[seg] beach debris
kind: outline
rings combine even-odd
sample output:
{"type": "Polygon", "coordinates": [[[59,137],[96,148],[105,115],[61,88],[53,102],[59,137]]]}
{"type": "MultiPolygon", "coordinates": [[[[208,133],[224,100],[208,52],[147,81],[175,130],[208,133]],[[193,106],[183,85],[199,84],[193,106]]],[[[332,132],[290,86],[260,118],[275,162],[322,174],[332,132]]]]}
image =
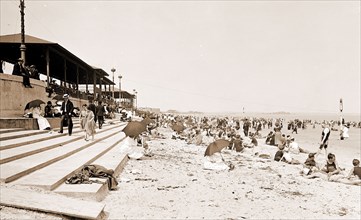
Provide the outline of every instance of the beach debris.
{"type": "Polygon", "coordinates": [[[140,158],[144,156],[144,153],[140,152],[132,151],[134,152],[128,153],[128,157],[131,159],[135,160],[139,160],[140,158]]]}
{"type": "Polygon", "coordinates": [[[269,159],[272,157],[268,154],[260,154],[259,157],[265,159],[269,159]]]}
{"type": "Polygon", "coordinates": [[[342,206],[338,212],[339,215],[342,216],[346,215],[347,213],[347,209],[343,207],[342,206]]]}
{"type": "Polygon", "coordinates": [[[120,179],[120,182],[122,182],[126,183],[131,181],[131,179],[123,177],[123,178],[120,179]]]}
{"type": "Polygon", "coordinates": [[[169,189],[186,188],[184,187],[186,186],[166,186],[162,187],[157,187],[158,190],[162,190],[169,191],[169,189]]]}
{"type": "Polygon", "coordinates": [[[140,181],[149,181],[154,182],[158,181],[158,179],[146,178],[135,178],[135,180],[140,181]]]}
{"type": "Polygon", "coordinates": [[[208,160],[204,160],[203,167],[203,169],[208,170],[217,170],[215,171],[229,170],[230,167],[223,162],[218,162],[220,163],[214,162],[212,162],[208,160]]]}
{"type": "Polygon", "coordinates": [[[229,168],[229,172],[230,171],[234,170],[235,166],[231,163],[228,164],[229,168]]]}
{"type": "Polygon", "coordinates": [[[143,171],[136,169],[134,169],[130,171],[130,173],[135,174],[141,174],[142,172],[143,171]]]}
{"type": "Polygon", "coordinates": [[[208,203],[208,206],[213,207],[219,207],[219,205],[214,203],[210,203],[209,205],[208,203]]]}

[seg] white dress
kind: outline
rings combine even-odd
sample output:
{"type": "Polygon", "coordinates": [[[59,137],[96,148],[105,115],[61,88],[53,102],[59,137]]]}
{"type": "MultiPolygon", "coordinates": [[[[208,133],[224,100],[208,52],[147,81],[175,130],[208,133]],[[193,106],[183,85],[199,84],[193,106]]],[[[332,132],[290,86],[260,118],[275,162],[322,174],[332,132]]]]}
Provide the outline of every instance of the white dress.
{"type": "Polygon", "coordinates": [[[350,130],[345,126],[343,127],[342,136],[345,138],[349,138],[348,130],[350,130]]]}
{"type": "Polygon", "coordinates": [[[38,123],[39,129],[40,130],[45,130],[47,128],[51,128],[51,127],[47,119],[40,115],[40,108],[34,108],[32,114],[33,112],[33,118],[36,118],[38,123]]]}

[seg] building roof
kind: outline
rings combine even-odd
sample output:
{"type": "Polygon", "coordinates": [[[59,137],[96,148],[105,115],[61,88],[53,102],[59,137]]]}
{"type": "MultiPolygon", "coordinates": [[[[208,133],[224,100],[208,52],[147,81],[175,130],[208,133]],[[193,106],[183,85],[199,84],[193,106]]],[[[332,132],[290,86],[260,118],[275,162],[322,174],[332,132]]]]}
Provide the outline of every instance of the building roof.
{"type": "MultiPolygon", "coordinates": [[[[20,33],[18,34],[4,35],[0,36],[0,43],[21,43],[21,35],[20,33]]],[[[28,43],[33,44],[58,44],[48,41],[35,37],[29,35],[25,35],[25,43],[28,44],[28,43]]]]}
{"type": "MultiPolygon", "coordinates": [[[[94,68],[80,58],[63,47],[59,44],[28,35],[25,35],[26,55],[26,65],[35,65],[39,72],[46,75],[47,70],[46,53],[49,52],[49,59],[50,77],[65,81],[65,77],[67,82],[74,83],[79,82],[79,84],[93,84],[94,80],[94,74],[97,74],[97,83],[99,83],[101,77],[108,76],[106,72],[100,68],[94,67],[94,68]],[[66,71],[66,77],[64,76],[66,71]]],[[[11,35],[4,35],[0,36],[0,59],[10,63],[16,63],[16,61],[20,56],[21,34],[13,34],[11,35]]],[[[108,81],[104,82],[108,84],[108,81]]]]}

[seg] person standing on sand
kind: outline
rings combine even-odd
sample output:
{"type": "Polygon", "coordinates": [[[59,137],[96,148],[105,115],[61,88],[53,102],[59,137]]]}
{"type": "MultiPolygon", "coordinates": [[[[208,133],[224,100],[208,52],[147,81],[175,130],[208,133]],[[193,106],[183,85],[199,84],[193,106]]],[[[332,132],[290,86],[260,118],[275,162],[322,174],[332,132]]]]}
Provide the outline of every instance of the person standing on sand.
{"type": "Polygon", "coordinates": [[[317,153],[317,156],[321,151],[323,149],[325,149],[325,155],[327,155],[328,139],[329,141],[330,131],[331,131],[328,124],[325,124],[321,127],[323,127],[323,130],[321,136],[321,143],[319,149],[317,153]]]}

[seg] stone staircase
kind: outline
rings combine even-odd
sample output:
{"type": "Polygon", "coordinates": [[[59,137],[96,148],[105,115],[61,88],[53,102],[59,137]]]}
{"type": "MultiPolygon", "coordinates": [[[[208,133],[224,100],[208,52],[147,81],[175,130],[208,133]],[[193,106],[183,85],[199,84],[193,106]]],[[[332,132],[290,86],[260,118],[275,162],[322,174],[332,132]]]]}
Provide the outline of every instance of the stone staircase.
{"type": "MultiPolygon", "coordinates": [[[[84,133],[80,128],[79,120],[74,118],[73,123],[74,125],[72,137],[67,134],[67,129],[65,129],[63,134],[58,133],[59,129],[55,129],[51,131],[28,130],[16,128],[6,129],[0,129],[0,172],[1,190],[13,187],[25,187],[37,188],[53,195],[64,196],[93,202],[97,208],[100,202],[104,199],[108,192],[108,184],[106,179],[97,178],[96,183],[88,184],[65,184],[65,180],[80,170],[84,165],[95,164],[114,170],[114,175],[118,176],[124,167],[128,159],[126,151],[125,135],[121,130],[127,124],[116,119],[108,119],[101,129],[96,129],[95,141],[88,141],[84,140],[84,133]]],[[[96,213],[94,219],[105,216],[100,213],[96,213]]],[[[37,210],[30,205],[29,207],[19,206],[18,207],[37,210]]],[[[45,210],[47,212],[51,212],[59,214],[59,211],[45,210]]],[[[63,215],[67,215],[72,216],[71,212],[67,213],[64,211],[63,215]]],[[[10,205],[4,203],[2,198],[0,204],[5,205],[10,205]]],[[[89,216],[84,215],[84,218],[94,218],[89,216]]],[[[12,204],[11,206],[17,207],[17,204],[12,204]]],[[[79,215],[73,217],[79,218],[79,215]]]]}

